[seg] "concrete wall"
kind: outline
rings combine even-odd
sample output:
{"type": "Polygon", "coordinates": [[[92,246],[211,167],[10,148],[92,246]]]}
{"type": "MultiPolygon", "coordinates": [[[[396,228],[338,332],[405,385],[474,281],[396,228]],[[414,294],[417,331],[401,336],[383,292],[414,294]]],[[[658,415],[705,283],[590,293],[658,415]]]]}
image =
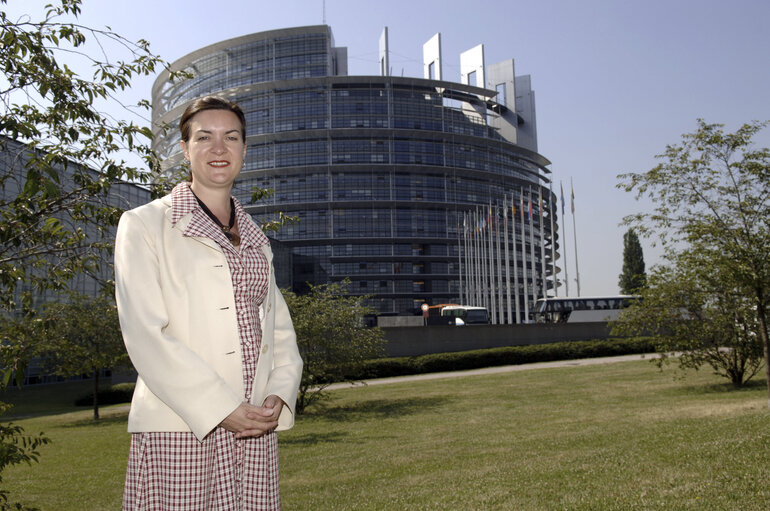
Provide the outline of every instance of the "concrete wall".
{"type": "Polygon", "coordinates": [[[421,316],[408,316],[399,315],[395,316],[377,316],[377,326],[385,328],[400,327],[422,327],[425,323],[425,319],[421,316]]]}
{"type": "Polygon", "coordinates": [[[386,350],[387,356],[396,357],[460,351],[510,346],[538,344],[578,340],[603,339],[609,337],[609,329],[606,322],[592,323],[500,325],[476,325],[460,327],[450,326],[402,327],[383,328],[387,342],[386,350]]]}

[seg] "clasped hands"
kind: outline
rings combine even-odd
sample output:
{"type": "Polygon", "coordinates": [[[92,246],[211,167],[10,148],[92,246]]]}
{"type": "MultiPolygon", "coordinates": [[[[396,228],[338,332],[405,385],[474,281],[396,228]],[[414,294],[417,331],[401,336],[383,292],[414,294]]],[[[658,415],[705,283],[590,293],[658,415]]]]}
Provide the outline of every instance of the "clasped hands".
{"type": "Polygon", "coordinates": [[[235,438],[259,437],[275,429],[278,425],[278,418],[285,403],[278,397],[274,395],[270,395],[265,400],[262,406],[256,406],[245,402],[241,404],[220,423],[220,426],[227,430],[235,433],[235,438]]]}

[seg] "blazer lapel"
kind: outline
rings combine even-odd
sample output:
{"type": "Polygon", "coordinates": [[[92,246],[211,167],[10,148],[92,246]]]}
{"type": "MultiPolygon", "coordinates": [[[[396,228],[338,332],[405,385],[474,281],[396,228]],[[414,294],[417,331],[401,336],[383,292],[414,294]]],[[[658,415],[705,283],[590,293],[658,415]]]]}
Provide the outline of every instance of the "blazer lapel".
{"type": "Polygon", "coordinates": [[[213,249],[221,252],[221,246],[214,240],[210,238],[216,234],[204,228],[196,227],[196,223],[191,222],[194,216],[194,212],[188,213],[179,219],[176,224],[172,224],[172,211],[170,207],[166,212],[166,218],[171,223],[174,229],[178,229],[182,234],[184,236],[201,243],[213,249]]]}

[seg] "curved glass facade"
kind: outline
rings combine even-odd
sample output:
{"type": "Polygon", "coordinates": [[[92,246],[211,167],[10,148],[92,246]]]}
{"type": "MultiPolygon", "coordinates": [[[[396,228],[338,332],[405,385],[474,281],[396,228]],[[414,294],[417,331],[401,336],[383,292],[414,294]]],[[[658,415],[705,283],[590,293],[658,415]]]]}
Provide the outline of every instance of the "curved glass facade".
{"type": "Polygon", "coordinates": [[[276,217],[279,211],[299,218],[299,222],[284,226],[274,237],[292,249],[294,289],[301,291],[305,284],[351,279],[350,293],[371,295],[380,312],[407,314],[418,311],[421,304],[484,302],[490,307],[493,294],[500,297],[495,322],[514,321],[513,314],[500,305],[515,300],[521,310],[552,288],[556,245],[555,197],[548,189],[547,159],[502,137],[487,121],[504,107],[495,102],[495,91],[450,82],[387,76],[343,76],[334,71],[343,67],[328,25],[271,31],[219,43],[197,51],[173,63],[173,68],[187,71],[191,78],[171,83],[161,74],[153,90],[153,124],[169,126],[168,136],[156,137],[155,148],[163,157],[166,170],[173,173],[182,162],[176,123],[190,99],[214,93],[236,101],[247,115],[247,151],[245,166],[233,192],[258,220],[276,217]],[[487,291],[483,292],[481,269],[475,270],[478,260],[485,259],[489,269],[487,291]],[[253,187],[274,189],[273,197],[252,201],[253,187]],[[485,232],[492,248],[473,253],[474,232],[477,245],[485,232]],[[520,204],[529,204],[526,219],[514,220],[510,217],[520,204]]]}

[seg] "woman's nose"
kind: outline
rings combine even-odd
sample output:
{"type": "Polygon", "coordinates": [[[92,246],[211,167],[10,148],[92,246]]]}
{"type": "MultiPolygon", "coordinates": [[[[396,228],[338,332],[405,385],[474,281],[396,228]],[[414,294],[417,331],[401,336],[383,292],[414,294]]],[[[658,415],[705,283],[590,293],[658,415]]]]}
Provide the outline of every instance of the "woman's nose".
{"type": "Polygon", "coordinates": [[[212,151],[216,153],[216,154],[220,154],[224,152],[225,150],[225,144],[223,140],[219,139],[214,139],[212,146],[212,151]]]}

